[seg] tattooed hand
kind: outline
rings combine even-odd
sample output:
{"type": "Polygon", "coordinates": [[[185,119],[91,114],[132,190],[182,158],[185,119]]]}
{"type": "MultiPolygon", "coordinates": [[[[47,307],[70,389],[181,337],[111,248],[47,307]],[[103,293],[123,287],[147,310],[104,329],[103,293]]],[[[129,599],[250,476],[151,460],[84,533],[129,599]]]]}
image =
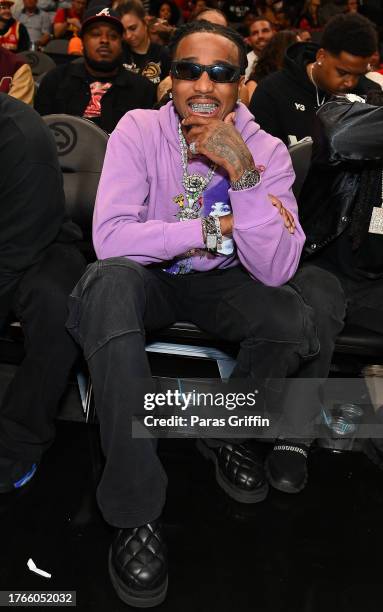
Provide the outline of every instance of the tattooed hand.
{"type": "Polygon", "coordinates": [[[224,120],[212,119],[194,115],[183,119],[181,125],[186,128],[191,128],[183,131],[186,141],[189,145],[194,141],[196,154],[202,154],[218,165],[223,167],[227,172],[231,181],[235,181],[239,179],[245,170],[254,168],[254,162],[251,153],[239,133],[234,126],[235,113],[229,113],[224,120]]]}

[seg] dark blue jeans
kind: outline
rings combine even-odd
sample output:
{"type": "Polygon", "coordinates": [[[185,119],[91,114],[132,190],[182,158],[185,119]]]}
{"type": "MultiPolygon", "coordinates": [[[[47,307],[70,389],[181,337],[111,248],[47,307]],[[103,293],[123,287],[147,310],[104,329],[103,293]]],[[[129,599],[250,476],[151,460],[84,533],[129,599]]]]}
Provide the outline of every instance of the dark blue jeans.
{"type": "MultiPolygon", "coordinates": [[[[107,522],[118,527],[136,526],[158,517],[164,504],[167,479],[157,455],[155,441],[150,439],[135,439],[131,437],[131,416],[143,409],[138,381],[152,378],[145,350],[145,332],[166,327],[178,320],[188,320],[217,337],[240,344],[234,376],[258,378],[283,378],[297,373],[303,367],[307,377],[326,377],[336,337],[343,325],[344,307],[343,294],[338,282],[331,274],[314,267],[306,267],[294,278],[294,283],[275,288],[266,286],[250,277],[242,267],[185,275],[172,276],[158,268],[144,267],[126,258],[120,257],[96,262],[90,266],[72,293],[70,300],[70,317],[66,326],[84,349],[93,384],[96,406],[101,428],[101,441],[106,463],[97,494],[100,507],[107,522]],[[318,308],[310,306],[310,301],[318,303],[318,308]],[[326,345],[324,352],[319,350],[322,342],[326,345]],[[319,287],[315,293],[310,286],[319,287]]],[[[317,415],[318,406],[300,405],[297,400],[297,418],[310,421],[317,415]]]]}

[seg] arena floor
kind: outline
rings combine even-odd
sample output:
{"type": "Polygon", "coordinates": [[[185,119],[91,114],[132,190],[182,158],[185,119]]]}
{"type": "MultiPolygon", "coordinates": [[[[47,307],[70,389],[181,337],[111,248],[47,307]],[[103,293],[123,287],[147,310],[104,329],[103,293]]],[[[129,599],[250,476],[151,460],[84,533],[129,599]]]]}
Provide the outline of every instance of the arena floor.
{"type": "MultiPolygon", "coordinates": [[[[271,490],[267,501],[253,506],[241,505],[229,500],[216,485],[213,471],[198,454],[192,440],[168,440],[161,442],[160,454],[169,476],[168,499],[164,514],[164,522],[169,546],[170,566],[168,599],[158,609],[164,612],[382,612],[381,561],[383,546],[383,474],[359,453],[333,453],[319,448],[311,455],[309,483],[305,491],[295,497],[271,490]]],[[[29,591],[77,591],[77,610],[97,612],[118,612],[128,609],[114,594],[107,572],[107,554],[112,532],[100,516],[95,499],[95,487],[102,467],[97,425],[59,421],[56,442],[46,454],[36,476],[24,489],[0,497],[0,590],[29,591]],[[39,568],[53,574],[50,580],[30,572],[26,566],[31,557],[39,568]]]]}

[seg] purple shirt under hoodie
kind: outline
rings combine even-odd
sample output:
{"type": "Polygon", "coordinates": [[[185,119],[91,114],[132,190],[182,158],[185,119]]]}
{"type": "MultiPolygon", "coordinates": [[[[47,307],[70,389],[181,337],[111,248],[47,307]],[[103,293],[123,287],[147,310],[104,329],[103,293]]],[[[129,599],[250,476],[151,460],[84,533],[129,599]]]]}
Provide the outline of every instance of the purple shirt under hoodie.
{"type": "MultiPolygon", "coordinates": [[[[178,133],[179,117],[171,101],[158,111],[137,109],[129,112],[123,117],[110,137],[97,195],[93,224],[93,239],[98,259],[125,256],[143,265],[158,264],[171,271],[175,261],[191,249],[204,249],[200,219],[179,222],[176,216],[180,206],[173,199],[183,193],[181,154],[178,133]]],[[[304,233],[298,221],[297,206],[291,187],[295,178],[289,154],[284,144],[261,129],[245,106],[239,103],[235,109],[235,125],[252,154],[255,164],[261,171],[261,181],[256,187],[239,191],[227,190],[225,208],[231,206],[234,218],[233,238],[237,249],[229,256],[198,252],[190,258],[191,271],[206,271],[217,267],[222,269],[242,264],[253,277],[270,286],[278,286],[288,281],[296,271],[305,239],[304,233]],[[270,193],[280,199],[285,207],[293,213],[296,224],[295,234],[291,234],[284,226],[283,219],[268,197],[270,193]]],[[[201,215],[209,214],[212,204],[223,201],[228,177],[223,169],[218,168],[203,196],[201,215]]],[[[200,158],[188,163],[188,173],[198,172],[206,176],[210,161],[200,158]]]]}

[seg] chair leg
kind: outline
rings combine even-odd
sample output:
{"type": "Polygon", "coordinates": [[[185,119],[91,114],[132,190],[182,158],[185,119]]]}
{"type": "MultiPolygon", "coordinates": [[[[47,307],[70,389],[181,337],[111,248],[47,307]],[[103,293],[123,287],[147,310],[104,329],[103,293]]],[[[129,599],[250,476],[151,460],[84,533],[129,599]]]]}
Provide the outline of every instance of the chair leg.
{"type": "Polygon", "coordinates": [[[217,359],[217,364],[221,378],[224,379],[228,379],[232,373],[237,362],[233,359],[228,357],[224,359],[217,359]]]}
{"type": "Polygon", "coordinates": [[[91,381],[90,377],[88,373],[81,369],[77,373],[77,380],[81,401],[83,411],[86,423],[93,423],[97,422],[91,381]]]}

